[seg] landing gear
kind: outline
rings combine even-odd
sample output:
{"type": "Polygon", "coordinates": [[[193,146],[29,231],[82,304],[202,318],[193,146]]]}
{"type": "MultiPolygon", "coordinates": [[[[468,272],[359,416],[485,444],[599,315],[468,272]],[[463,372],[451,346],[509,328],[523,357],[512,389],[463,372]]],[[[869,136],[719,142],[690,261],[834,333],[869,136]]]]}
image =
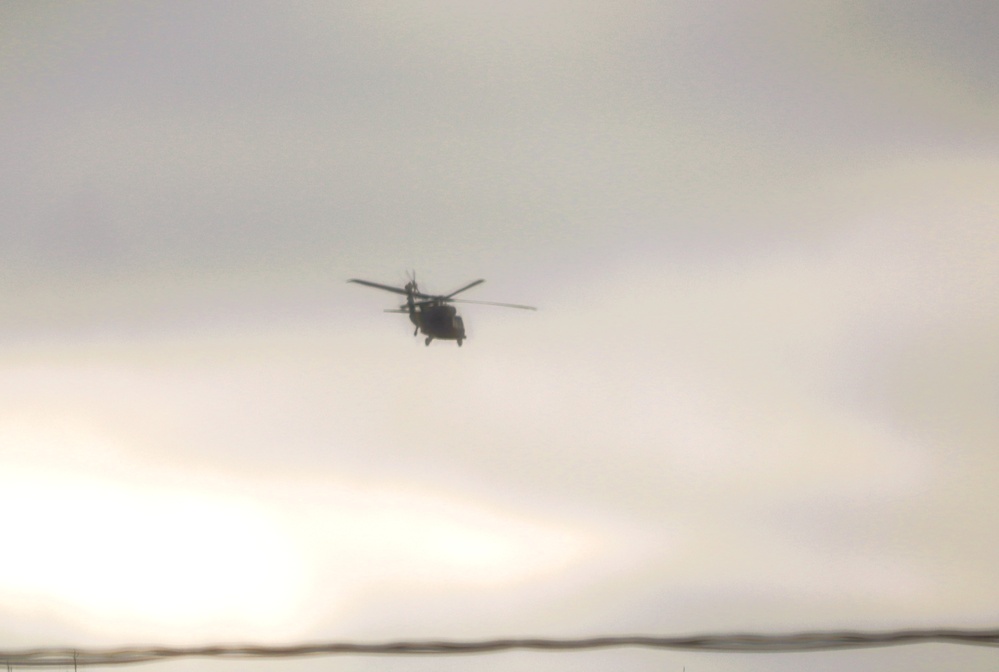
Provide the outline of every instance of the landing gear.
{"type": "Polygon", "coordinates": [[[425,345],[428,346],[429,346],[432,340],[432,338],[433,337],[429,336],[425,339],[425,345]]]}
{"type": "Polygon", "coordinates": [[[461,347],[462,345],[463,339],[459,338],[458,337],[457,342],[458,347],[461,347]]]}

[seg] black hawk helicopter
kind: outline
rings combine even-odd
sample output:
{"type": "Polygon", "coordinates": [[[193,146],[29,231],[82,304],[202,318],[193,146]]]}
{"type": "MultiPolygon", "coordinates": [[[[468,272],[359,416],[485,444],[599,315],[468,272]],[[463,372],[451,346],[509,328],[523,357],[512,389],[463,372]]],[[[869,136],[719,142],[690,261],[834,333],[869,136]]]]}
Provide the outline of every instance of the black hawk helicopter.
{"type": "Polygon", "coordinates": [[[421,332],[426,335],[425,345],[429,346],[433,339],[455,340],[460,348],[466,336],[463,320],[451,302],[461,302],[533,310],[537,309],[531,306],[483,301],[455,299],[456,295],[484,282],[484,279],[478,279],[446,295],[429,295],[419,291],[414,272],[405,286],[400,288],[359,279],[351,279],[347,281],[375,288],[406,296],[406,304],[397,309],[386,310],[385,312],[408,314],[411,321],[415,326],[414,337],[421,332]]]}

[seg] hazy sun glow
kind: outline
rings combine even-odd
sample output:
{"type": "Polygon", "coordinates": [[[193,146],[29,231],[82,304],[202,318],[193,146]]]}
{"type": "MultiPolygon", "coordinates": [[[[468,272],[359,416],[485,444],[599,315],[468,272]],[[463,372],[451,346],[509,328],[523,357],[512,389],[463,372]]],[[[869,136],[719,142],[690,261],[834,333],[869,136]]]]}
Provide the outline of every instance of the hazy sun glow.
{"type": "Polygon", "coordinates": [[[108,624],[127,629],[216,626],[256,629],[274,626],[288,618],[301,596],[302,573],[290,542],[267,513],[250,502],[193,492],[174,485],[132,483],[85,469],[69,469],[59,463],[39,464],[37,457],[52,459],[71,450],[102,452],[93,437],[81,436],[72,446],[66,433],[0,427],[0,509],[5,512],[4,535],[6,551],[0,557],[0,600],[68,611],[70,616],[84,618],[92,625],[108,624]]]}
{"type": "Polygon", "coordinates": [[[312,625],[308,614],[389,590],[400,600],[410,591],[479,589],[501,591],[563,571],[594,552],[593,539],[562,524],[471,499],[410,489],[404,484],[360,486],[324,479],[228,476],[218,489],[180,478],[165,467],[131,461],[135,458],[85,424],[52,418],[47,424],[31,418],[15,422],[0,420],[0,506],[6,514],[0,569],[0,603],[19,609],[49,609],[119,637],[281,639],[303,637],[312,625]]]}

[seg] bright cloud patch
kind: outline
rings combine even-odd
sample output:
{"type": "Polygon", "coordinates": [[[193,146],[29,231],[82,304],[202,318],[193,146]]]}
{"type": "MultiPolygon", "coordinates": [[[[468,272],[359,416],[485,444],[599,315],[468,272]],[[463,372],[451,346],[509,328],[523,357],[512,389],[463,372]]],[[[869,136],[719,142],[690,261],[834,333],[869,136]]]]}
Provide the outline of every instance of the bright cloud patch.
{"type": "Polygon", "coordinates": [[[249,501],[154,482],[150,474],[133,473],[134,482],[79,465],[80,457],[106,457],[108,451],[91,437],[5,426],[0,429],[0,510],[4,511],[4,552],[0,558],[0,601],[67,612],[70,617],[83,617],[93,628],[105,626],[132,633],[154,628],[159,632],[183,625],[188,632],[201,628],[263,632],[288,618],[302,592],[300,566],[288,539],[265,510],[249,501]]]}

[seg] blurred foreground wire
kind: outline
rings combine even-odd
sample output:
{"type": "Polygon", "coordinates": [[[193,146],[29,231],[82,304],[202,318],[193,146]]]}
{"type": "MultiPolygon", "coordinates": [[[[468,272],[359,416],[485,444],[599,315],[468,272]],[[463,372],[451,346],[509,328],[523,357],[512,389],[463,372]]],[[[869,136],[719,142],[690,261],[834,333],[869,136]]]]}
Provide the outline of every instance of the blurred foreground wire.
{"type": "Polygon", "coordinates": [[[0,651],[0,663],[12,667],[37,666],[88,666],[125,664],[191,657],[246,658],[265,658],[360,654],[375,655],[439,655],[487,653],[512,650],[570,651],[616,647],[636,647],[683,650],[727,652],[794,652],[891,646],[924,643],[944,643],[968,645],[999,646],[999,630],[930,629],[877,632],[837,631],[769,635],[753,634],[709,634],[669,637],[643,636],[610,636],[574,639],[519,638],[464,641],[430,640],[371,643],[334,642],[282,646],[228,645],[193,647],[137,647],[109,649],[44,648],[0,651]]]}

